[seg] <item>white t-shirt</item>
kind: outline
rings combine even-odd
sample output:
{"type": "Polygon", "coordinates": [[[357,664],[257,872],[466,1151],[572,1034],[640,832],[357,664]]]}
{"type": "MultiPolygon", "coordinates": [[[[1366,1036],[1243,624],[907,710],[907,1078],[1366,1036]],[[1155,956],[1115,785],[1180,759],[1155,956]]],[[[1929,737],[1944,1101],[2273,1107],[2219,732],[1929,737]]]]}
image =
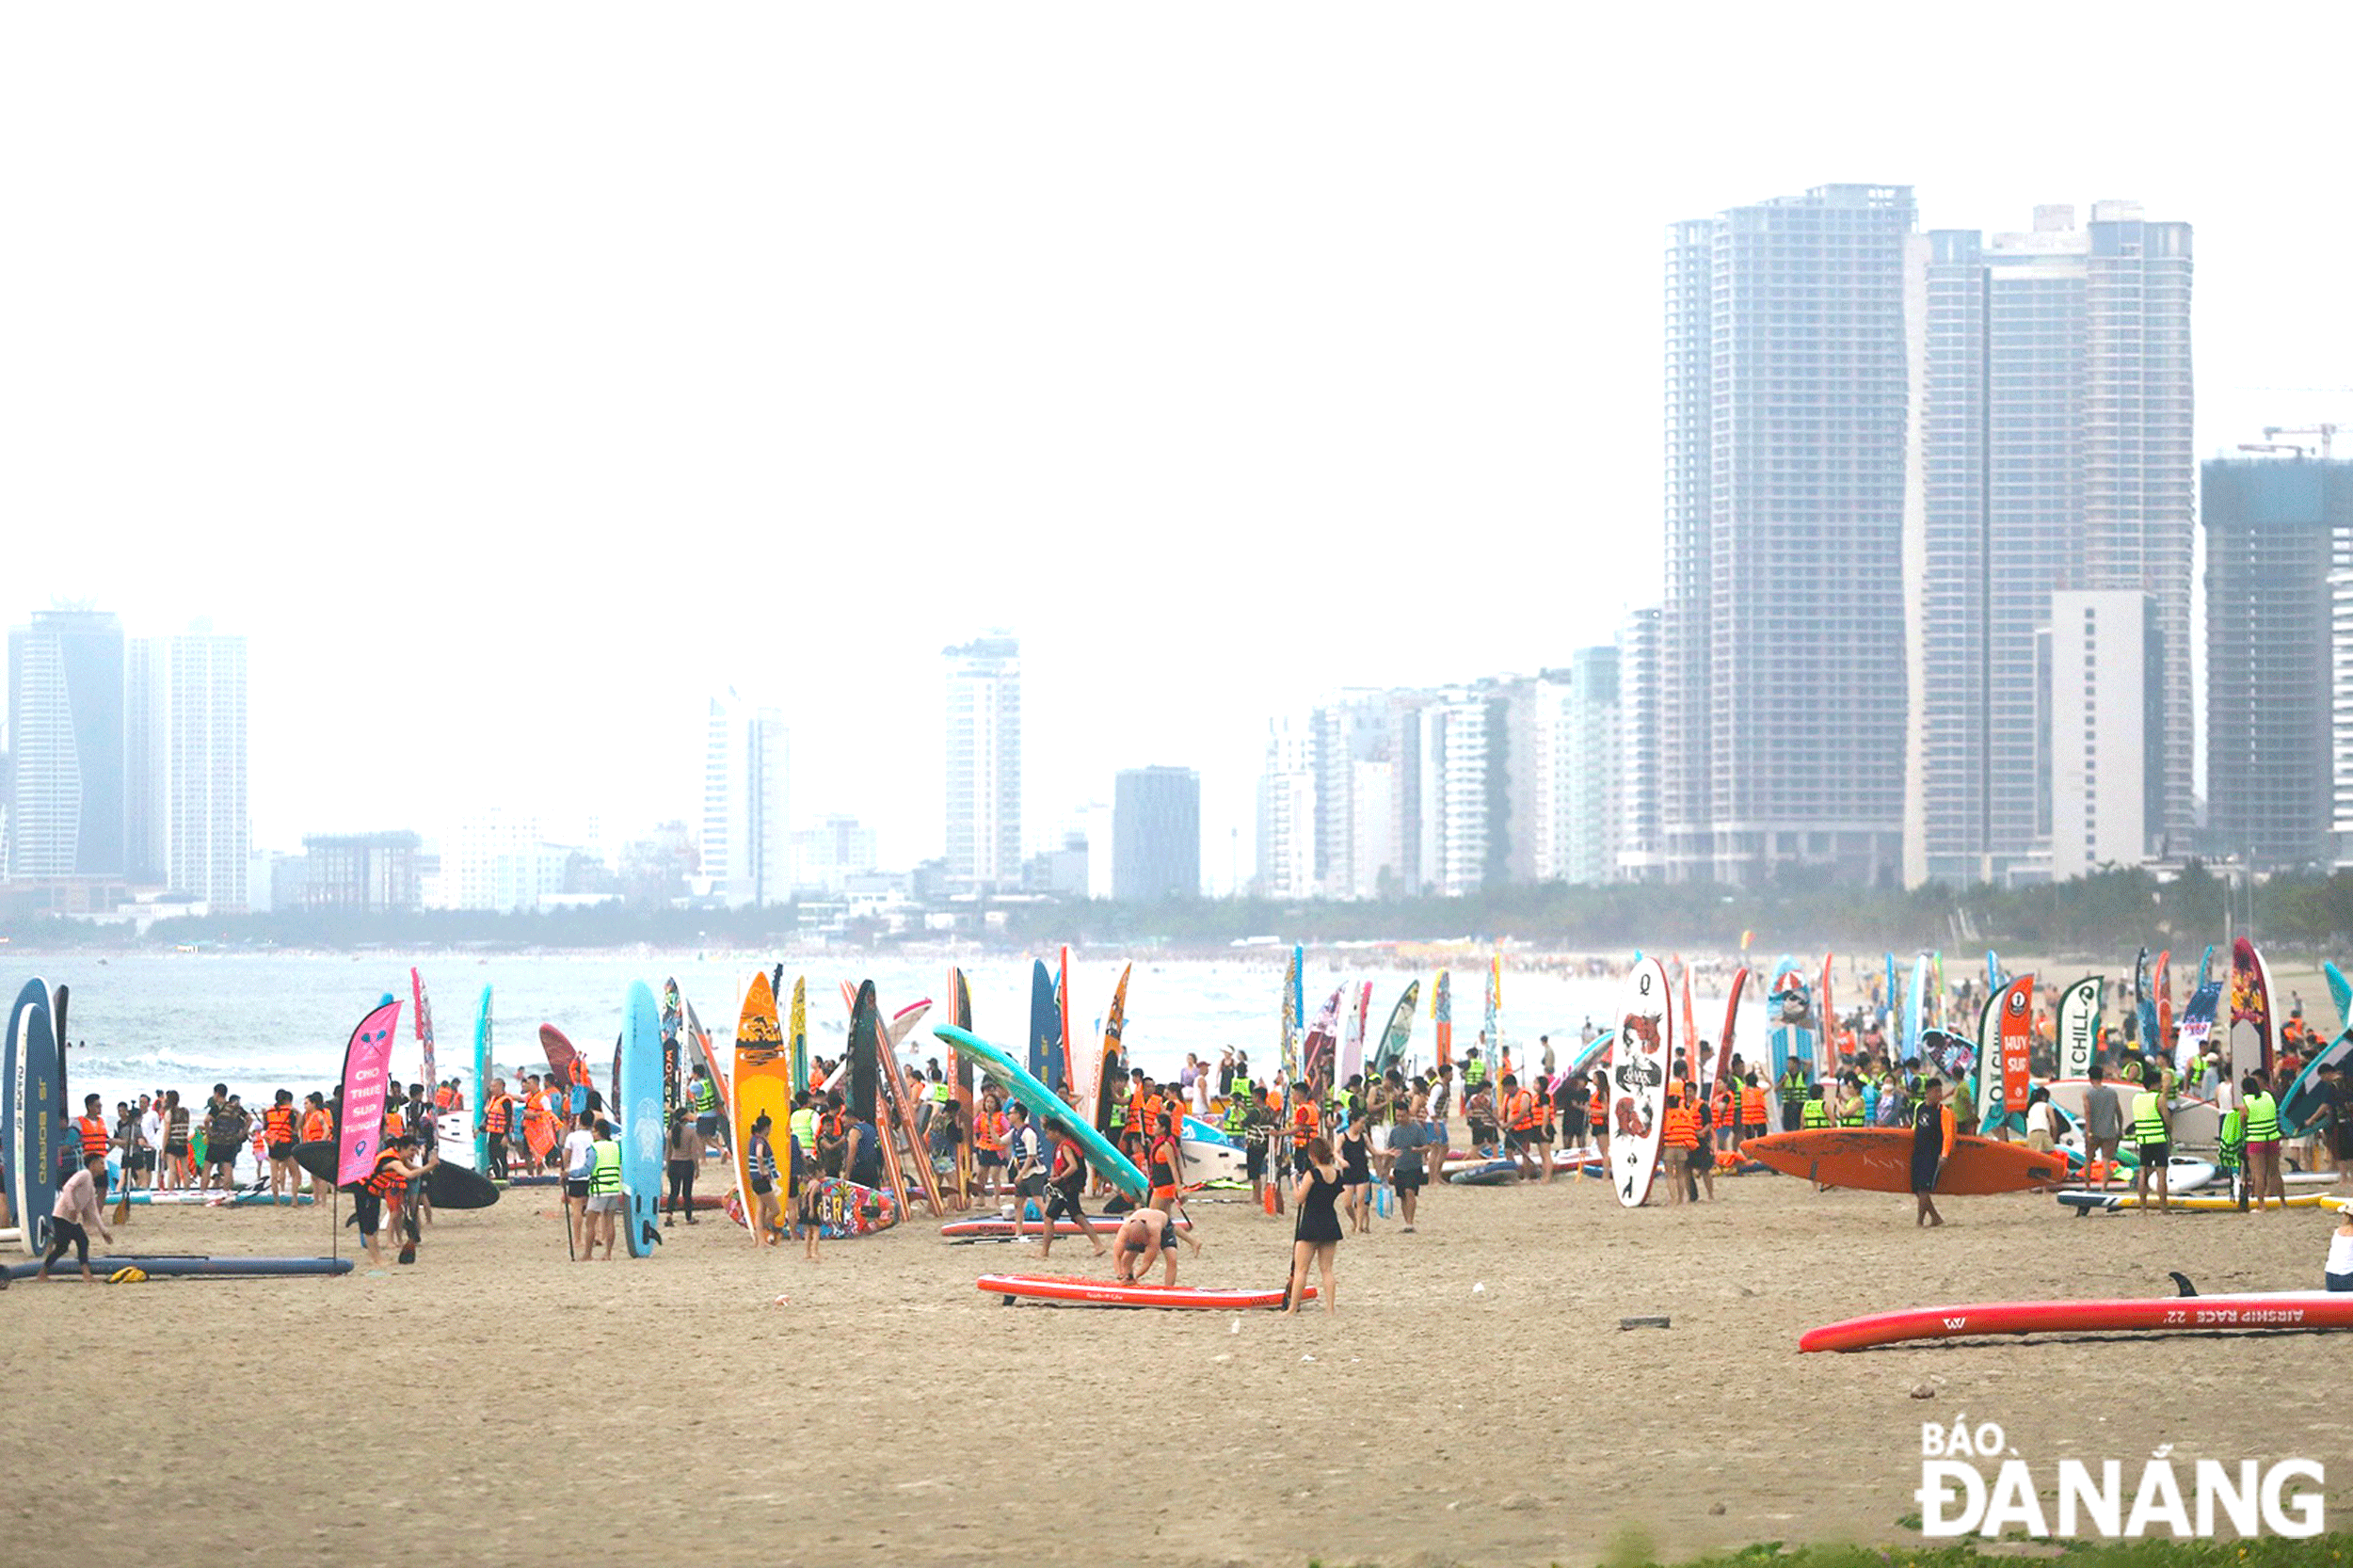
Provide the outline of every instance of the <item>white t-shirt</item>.
{"type": "Polygon", "coordinates": [[[594,1134],[588,1130],[576,1128],[566,1135],[564,1142],[565,1168],[568,1176],[577,1179],[584,1179],[591,1174],[594,1164],[594,1134]]]}
{"type": "Polygon", "coordinates": [[[2050,1101],[2045,1100],[2030,1106],[2026,1113],[2026,1126],[2029,1132],[2041,1131],[2057,1140],[2057,1128],[2054,1108],[2050,1101]]]}
{"type": "Polygon", "coordinates": [[[141,1136],[146,1146],[151,1149],[160,1149],[164,1141],[162,1117],[155,1110],[151,1110],[141,1115],[140,1124],[141,1136]]]}
{"type": "Polygon", "coordinates": [[[2329,1252],[2326,1271],[2329,1274],[2353,1274],[2353,1236],[2347,1236],[2341,1231],[2331,1232],[2329,1252]]]}

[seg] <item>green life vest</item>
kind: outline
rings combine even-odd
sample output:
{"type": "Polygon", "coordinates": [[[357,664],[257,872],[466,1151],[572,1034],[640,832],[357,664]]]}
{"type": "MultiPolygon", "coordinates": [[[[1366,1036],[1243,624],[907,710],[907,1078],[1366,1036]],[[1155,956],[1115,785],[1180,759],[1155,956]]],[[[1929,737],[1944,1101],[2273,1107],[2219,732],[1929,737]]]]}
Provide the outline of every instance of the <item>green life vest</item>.
{"type": "Polygon", "coordinates": [[[718,1095],[714,1082],[707,1075],[696,1077],[692,1085],[693,1106],[697,1114],[709,1114],[715,1112],[718,1104],[718,1095]]]}
{"type": "Polygon", "coordinates": [[[1857,1094],[1847,1098],[1843,1103],[1838,1125],[1849,1127],[1859,1127],[1866,1125],[1865,1109],[1861,1096],[1857,1094]]]}
{"type": "Polygon", "coordinates": [[[2217,1148],[2217,1161],[2225,1169],[2236,1169],[2240,1164],[2247,1141],[2246,1113],[2242,1109],[2234,1109],[2223,1114],[2219,1128],[2217,1148]]]}
{"type": "Polygon", "coordinates": [[[803,1107],[792,1112],[787,1120],[790,1134],[806,1155],[813,1156],[817,1139],[818,1114],[813,1107],[803,1107]]]}
{"type": "Polygon", "coordinates": [[[1832,1125],[1824,1102],[1817,1096],[1806,1099],[1803,1104],[1801,1115],[1801,1126],[1806,1128],[1826,1128],[1832,1125]]]}
{"type": "Polygon", "coordinates": [[[1464,1080],[1467,1088],[1474,1088],[1483,1083],[1486,1077],[1486,1066],[1482,1057],[1473,1054],[1466,1062],[1464,1068],[1464,1080]]]}
{"type": "Polygon", "coordinates": [[[592,1195],[616,1193],[621,1191],[621,1154],[616,1143],[608,1139],[593,1144],[593,1162],[588,1188],[592,1195]]]}
{"type": "Polygon", "coordinates": [[[1785,1098],[1802,1097],[1809,1084],[1802,1067],[1793,1064],[1785,1070],[1777,1081],[1777,1087],[1785,1098]]]}
{"type": "Polygon", "coordinates": [[[951,1087],[943,1080],[932,1084],[930,1090],[930,1097],[936,1105],[945,1104],[951,1099],[951,1087]]]}
{"type": "Polygon", "coordinates": [[[2246,1139],[2249,1142],[2275,1142],[2281,1137],[2277,1102],[2269,1093],[2258,1092],[2246,1096],[2246,1139]]]}
{"type": "Polygon", "coordinates": [[[2134,1095],[2132,1103],[2136,1142],[2144,1147],[2169,1142],[2169,1135],[2163,1120],[2162,1096],[2157,1091],[2144,1090],[2134,1095]]]}
{"type": "Polygon", "coordinates": [[[1234,1080],[1228,1094],[1224,1121],[1225,1128],[1230,1132],[1240,1132],[1246,1127],[1252,1096],[1251,1085],[1247,1079],[1238,1075],[1234,1080]]]}

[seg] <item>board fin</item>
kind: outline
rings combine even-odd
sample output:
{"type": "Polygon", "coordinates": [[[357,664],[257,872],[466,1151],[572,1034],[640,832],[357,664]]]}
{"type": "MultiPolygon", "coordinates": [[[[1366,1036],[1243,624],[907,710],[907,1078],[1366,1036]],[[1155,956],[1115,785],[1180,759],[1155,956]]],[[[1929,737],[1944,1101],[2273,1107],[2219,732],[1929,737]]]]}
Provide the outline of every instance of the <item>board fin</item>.
{"type": "Polygon", "coordinates": [[[2169,1271],[2169,1276],[2177,1288],[2180,1296],[2186,1298],[2198,1296],[2198,1292],[2195,1287],[2185,1274],[2178,1271],[2169,1271]]]}

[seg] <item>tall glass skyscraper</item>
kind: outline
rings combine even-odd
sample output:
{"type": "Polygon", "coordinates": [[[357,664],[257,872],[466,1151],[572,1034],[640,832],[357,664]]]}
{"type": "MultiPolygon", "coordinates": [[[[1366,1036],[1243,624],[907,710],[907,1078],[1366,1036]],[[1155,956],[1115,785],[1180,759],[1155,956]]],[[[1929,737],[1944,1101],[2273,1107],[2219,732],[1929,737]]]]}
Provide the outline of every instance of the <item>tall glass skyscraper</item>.
{"type": "Polygon", "coordinates": [[[779,709],[751,706],[733,690],[711,700],[707,718],[705,786],[700,850],[702,873],[711,878],[711,891],[731,907],[790,903],[794,880],[789,816],[789,734],[779,709]]]}
{"type": "Polygon", "coordinates": [[[966,645],[942,649],[948,663],[945,756],[947,871],[951,883],[962,888],[984,891],[1018,887],[1021,874],[1020,671],[1018,640],[997,631],[966,645]]]}
{"type": "Polygon", "coordinates": [[[125,734],[130,876],[203,900],[219,911],[247,907],[250,838],[248,792],[247,645],[243,636],[215,634],[201,622],[186,633],[133,639],[128,646],[125,734]]]}
{"type": "Polygon", "coordinates": [[[9,718],[12,735],[13,812],[8,872],[16,878],[124,877],[128,874],[124,637],[118,616],[110,613],[74,608],[34,613],[27,626],[12,629],[9,637],[9,718]]]}
{"type": "Polygon", "coordinates": [[[1906,263],[1916,215],[1910,186],[1837,184],[1670,227],[1666,261],[1666,595],[1661,614],[1660,829],[1669,877],[1751,884],[1791,863],[1822,866],[1848,879],[1892,880],[1901,863],[1907,682],[1902,564],[1912,366],[1906,263]]]}
{"type": "Polygon", "coordinates": [[[1116,775],[1113,813],[1112,897],[1124,902],[1154,902],[1200,896],[1200,830],[1199,778],[1194,769],[1155,766],[1120,772],[1116,775]]]}
{"type": "Polygon", "coordinates": [[[2071,206],[2038,206],[2029,233],[1934,231],[1926,237],[1921,271],[1923,376],[1917,411],[1920,521],[1909,596],[1918,616],[1907,834],[1907,881],[2034,881],[2077,856],[2053,851],[2055,757],[2073,757],[2074,737],[2053,734],[2052,596],[2057,591],[2143,594],[2148,628],[2138,682],[2150,705],[2139,757],[2104,757],[2104,767],[2136,769],[2144,785],[2142,856],[2185,850],[2192,824],[2193,726],[2189,648],[2193,492],[2190,226],[2146,221],[2133,202],[2097,202],[2081,228],[2071,206]]]}

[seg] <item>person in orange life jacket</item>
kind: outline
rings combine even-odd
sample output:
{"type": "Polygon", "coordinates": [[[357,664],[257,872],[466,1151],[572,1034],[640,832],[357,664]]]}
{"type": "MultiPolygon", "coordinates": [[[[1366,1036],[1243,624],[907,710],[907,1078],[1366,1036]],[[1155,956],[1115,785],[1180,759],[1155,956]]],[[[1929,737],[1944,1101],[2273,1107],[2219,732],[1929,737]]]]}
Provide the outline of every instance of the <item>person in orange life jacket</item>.
{"type": "Polygon", "coordinates": [[[83,1114],[74,1121],[73,1131],[79,1153],[83,1158],[94,1152],[104,1158],[113,1142],[113,1135],[104,1112],[104,1102],[100,1095],[86,1096],[83,1114]]]}
{"type": "MultiPolygon", "coordinates": [[[[414,1141],[404,1134],[378,1152],[372,1173],[354,1189],[353,1223],[357,1224],[372,1263],[380,1267],[383,1261],[377,1239],[380,1223],[389,1208],[397,1224],[399,1197],[410,1180],[421,1180],[432,1160],[418,1164],[408,1163],[415,1150],[414,1141]]],[[[404,1260],[414,1261],[413,1247],[403,1246],[404,1260]]]]}
{"type": "Polygon", "coordinates": [[[1293,1108],[1291,1115],[1290,1136],[1292,1146],[1292,1170],[1296,1173],[1305,1169],[1308,1160],[1308,1145],[1321,1132],[1321,1117],[1312,1095],[1303,1096],[1293,1108]]]}
{"type": "Polygon", "coordinates": [[[282,1088],[276,1092],[272,1105],[264,1112],[263,1123],[268,1166],[269,1191],[273,1202],[292,1205],[301,1178],[294,1155],[300,1136],[293,1093],[282,1088]]]}
{"type": "Polygon", "coordinates": [[[1080,1202],[1087,1177],[1086,1160],[1074,1136],[1060,1128],[1055,1130],[1052,1165],[1048,1177],[1044,1232],[1035,1256],[1042,1259],[1048,1257],[1058,1222],[1065,1219],[1078,1226],[1090,1242],[1097,1257],[1107,1251],[1080,1202]]]}
{"type": "Polygon", "coordinates": [[[994,1202],[1002,1190],[1007,1119],[1000,1093],[992,1083],[982,1090],[973,1116],[972,1131],[975,1189],[982,1203],[994,1202]]]}
{"type": "Polygon", "coordinates": [[[1687,1203],[1687,1186],[1690,1159],[1697,1145],[1698,1116],[1688,1101],[1685,1083],[1671,1080],[1667,1086],[1664,1115],[1662,1119],[1661,1156],[1671,1207],[1687,1203]]]}
{"type": "Polygon", "coordinates": [[[477,1128],[486,1139],[489,1168],[487,1174],[494,1180],[506,1179],[508,1136],[515,1118],[514,1102],[507,1093],[504,1078],[494,1078],[480,1108],[477,1128]]]}
{"type": "MultiPolygon", "coordinates": [[[[329,1142],[335,1137],[333,1118],[322,1096],[315,1091],[305,1097],[300,1125],[302,1142],[329,1142]]],[[[333,1184],[326,1177],[312,1176],[310,1179],[311,1192],[316,1205],[327,1203],[333,1184]]]]}
{"type": "Polygon", "coordinates": [[[1687,1170],[1687,1199],[1697,1202],[1703,1187],[1709,1202],[1714,1198],[1713,1177],[1716,1165],[1715,1139],[1718,1122],[1713,1109],[1696,1082],[1686,1082],[1686,1102],[1697,1120],[1696,1142],[1687,1170]]]}
{"type": "Polygon", "coordinates": [[[1551,1180],[1548,1129],[1549,1109],[1531,1089],[1521,1085],[1516,1074],[1506,1073],[1500,1080],[1506,1153],[1514,1159],[1526,1176],[1551,1180]]]}

